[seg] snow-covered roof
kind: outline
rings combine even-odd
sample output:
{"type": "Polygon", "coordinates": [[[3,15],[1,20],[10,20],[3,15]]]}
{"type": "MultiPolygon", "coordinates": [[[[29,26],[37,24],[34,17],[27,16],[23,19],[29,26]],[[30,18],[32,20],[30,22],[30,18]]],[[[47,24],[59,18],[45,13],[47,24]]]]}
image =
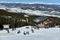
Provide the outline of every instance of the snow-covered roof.
{"type": "Polygon", "coordinates": [[[34,18],[34,22],[38,23],[39,22],[43,21],[49,17],[44,16],[40,16],[42,17],[39,17],[35,19],[34,18]]]}

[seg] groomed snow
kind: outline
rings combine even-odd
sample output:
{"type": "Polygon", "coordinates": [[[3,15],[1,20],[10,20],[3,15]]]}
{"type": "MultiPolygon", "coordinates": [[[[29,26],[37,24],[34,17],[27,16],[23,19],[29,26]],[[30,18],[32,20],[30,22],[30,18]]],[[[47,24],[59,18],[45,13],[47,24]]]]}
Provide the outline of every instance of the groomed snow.
{"type": "MultiPolygon", "coordinates": [[[[39,30],[38,29],[33,29],[34,30],[34,33],[31,32],[31,26],[25,26],[25,27],[18,28],[12,33],[11,29],[10,29],[10,33],[8,33],[6,32],[6,34],[4,33],[4,34],[2,34],[0,33],[0,40],[60,40],[60,28],[49,28],[49,29],[41,28],[39,30]],[[29,31],[29,35],[25,35],[23,34],[24,31],[29,31]],[[20,33],[18,35],[17,32],[18,30],[20,30],[20,33]],[[29,27],[29,29],[26,29],[26,27],[29,27]]],[[[1,32],[1,31],[0,32],[1,32]]]]}

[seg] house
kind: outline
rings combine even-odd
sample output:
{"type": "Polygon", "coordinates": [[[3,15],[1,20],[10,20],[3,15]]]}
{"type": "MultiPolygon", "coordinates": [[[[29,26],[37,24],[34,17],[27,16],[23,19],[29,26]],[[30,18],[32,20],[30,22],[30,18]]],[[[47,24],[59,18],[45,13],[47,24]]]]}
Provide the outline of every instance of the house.
{"type": "Polygon", "coordinates": [[[35,25],[36,25],[41,28],[45,28],[54,27],[54,23],[55,25],[54,20],[54,19],[49,17],[43,16],[41,16],[35,19],[34,20],[35,25]]]}

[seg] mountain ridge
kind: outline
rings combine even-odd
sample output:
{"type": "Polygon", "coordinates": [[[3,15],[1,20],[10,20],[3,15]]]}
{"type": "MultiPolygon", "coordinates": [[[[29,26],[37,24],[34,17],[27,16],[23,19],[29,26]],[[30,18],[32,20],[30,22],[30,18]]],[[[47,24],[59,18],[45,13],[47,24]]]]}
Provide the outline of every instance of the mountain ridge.
{"type": "Polygon", "coordinates": [[[46,11],[52,10],[50,11],[54,10],[58,10],[59,12],[60,8],[60,5],[50,4],[52,5],[48,4],[46,4],[40,3],[42,4],[38,3],[40,4],[36,3],[32,4],[31,2],[31,4],[25,3],[27,4],[23,3],[0,3],[1,6],[3,6],[11,8],[16,8],[14,7],[18,8],[17,7],[24,9],[28,9],[37,10],[44,10],[42,11],[48,10],[46,11]]]}

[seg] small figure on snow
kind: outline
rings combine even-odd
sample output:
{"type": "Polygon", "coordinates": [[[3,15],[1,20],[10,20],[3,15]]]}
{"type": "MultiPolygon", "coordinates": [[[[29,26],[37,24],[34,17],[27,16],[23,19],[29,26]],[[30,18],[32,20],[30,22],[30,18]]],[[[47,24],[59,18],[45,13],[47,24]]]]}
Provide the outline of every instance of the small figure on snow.
{"type": "Polygon", "coordinates": [[[25,31],[24,30],[23,34],[26,35],[25,31]]]}
{"type": "Polygon", "coordinates": [[[20,32],[20,30],[18,30],[17,34],[21,33],[20,32]]]}
{"type": "Polygon", "coordinates": [[[32,33],[34,33],[34,31],[35,30],[31,29],[32,33]]]}
{"type": "Polygon", "coordinates": [[[25,32],[24,30],[23,34],[26,35],[28,34],[29,36],[29,31],[25,32]]]}

